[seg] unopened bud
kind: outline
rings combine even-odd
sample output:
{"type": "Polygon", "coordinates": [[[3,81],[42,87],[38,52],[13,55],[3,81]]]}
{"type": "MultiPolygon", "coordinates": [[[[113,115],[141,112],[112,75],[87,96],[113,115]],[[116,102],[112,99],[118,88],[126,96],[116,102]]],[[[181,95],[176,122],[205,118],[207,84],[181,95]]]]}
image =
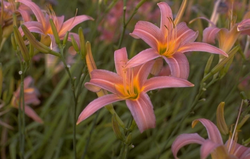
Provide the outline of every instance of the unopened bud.
{"type": "Polygon", "coordinates": [[[55,39],[56,44],[59,45],[60,43],[60,41],[56,26],[55,25],[53,19],[51,19],[49,20],[50,24],[53,34],[53,35],[55,39]]]}
{"type": "Polygon", "coordinates": [[[129,133],[129,134],[126,139],[126,141],[125,141],[127,145],[131,144],[132,138],[132,133],[129,133]]]}
{"type": "Polygon", "coordinates": [[[64,47],[65,46],[68,40],[69,31],[67,31],[64,37],[63,42],[64,47]]]}
{"type": "Polygon", "coordinates": [[[70,35],[71,40],[74,50],[78,53],[79,52],[79,48],[77,43],[73,35],[70,35]]]}
{"type": "Polygon", "coordinates": [[[50,54],[60,57],[60,54],[56,52],[55,52],[42,43],[37,41],[35,38],[27,28],[25,25],[21,25],[21,27],[25,35],[28,39],[29,41],[35,48],[43,53],[50,54]]]}
{"type": "Polygon", "coordinates": [[[211,54],[207,62],[204,72],[204,77],[207,73],[208,75],[208,73],[210,70],[211,65],[213,61],[214,56],[215,55],[211,54]]]}
{"type": "Polygon", "coordinates": [[[26,62],[29,61],[30,57],[29,56],[28,50],[25,44],[24,43],[23,39],[17,27],[18,26],[13,26],[14,32],[15,41],[17,42],[19,48],[23,58],[26,62]]]}
{"type": "Polygon", "coordinates": [[[85,40],[83,32],[81,26],[78,30],[78,33],[80,41],[80,53],[83,59],[85,59],[86,53],[85,40]]]}
{"type": "Polygon", "coordinates": [[[218,106],[217,108],[216,115],[216,120],[217,126],[221,133],[225,135],[227,135],[229,131],[228,127],[225,121],[224,114],[224,110],[225,102],[221,102],[218,106]]]}

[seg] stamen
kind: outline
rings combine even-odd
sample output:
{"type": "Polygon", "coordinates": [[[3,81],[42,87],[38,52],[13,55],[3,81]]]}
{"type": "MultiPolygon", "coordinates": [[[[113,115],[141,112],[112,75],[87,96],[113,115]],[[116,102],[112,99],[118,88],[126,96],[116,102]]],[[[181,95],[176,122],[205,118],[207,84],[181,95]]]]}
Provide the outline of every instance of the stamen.
{"type": "Polygon", "coordinates": [[[232,144],[235,139],[237,135],[236,129],[238,124],[240,115],[242,110],[243,103],[243,99],[241,103],[241,104],[237,118],[233,133],[232,138],[232,140],[230,142],[228,151],[230,152],[231,147],[232,149],[232,144]]]}

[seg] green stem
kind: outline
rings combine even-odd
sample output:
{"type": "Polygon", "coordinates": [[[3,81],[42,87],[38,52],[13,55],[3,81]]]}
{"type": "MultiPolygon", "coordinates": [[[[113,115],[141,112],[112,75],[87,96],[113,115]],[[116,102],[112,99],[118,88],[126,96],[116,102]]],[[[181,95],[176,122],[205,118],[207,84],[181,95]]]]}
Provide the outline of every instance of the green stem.
{"type": "Polygon", "coordinates": [[[24,64],[20,58],[21,72],[19,72],[20,76],[21,76],[21,80],[19,96],[19,112],[18,117],[19,133],[19,137],[20,143],[19,141],[20,151],[20,155],[21,159],[24,159],[24,155],[25,139],[25,109],[24,92],[24,75],[25,73],[24,64]]]}
{"type": "Polygon", "coordinates": [[[127,26],[133,17],[136,13],[143,3],[147,1],[148,0],[142,0],[138,3],[133,12],[131,16],[129,17],[127,22],[125,21],[126,7],[126,0],[124,0],[123,16],[123,28],[122,33],[119,40],[118,47],[118,48],[122,48],[121,47],[123,40],[123,39],[125,32],[127,26]]]}
{"type": "Polygon", "coordinates": [[[202,88],[203,82],[201,82],[198,94],[196,96],[194,101],[189,109],[188,108],[181,120],[174,129],[171,133],[167,140],[166,141],[158,156],[157,155],[157,159],[159,159],[161,155],[166,147],[168,143],[172,138],[177,131],[180,127],[184,121],[195,108],[197,105],[201,96],[202,96],[204,92],[202,88]]]}
{"type": "Polygon", "coordinates": [[[74,102],[73,109],[73,145],[74,159],[76,159],[76,115],[77,99],[78,101],[76,94],[74,81],[68,66],[66,63],[64,56],[64,48],[63,46],[59,46],[60,49],[61,59],[64,65],[66,71],[69,77],[70,82],[71,84],[71,88],[74,102]]]}

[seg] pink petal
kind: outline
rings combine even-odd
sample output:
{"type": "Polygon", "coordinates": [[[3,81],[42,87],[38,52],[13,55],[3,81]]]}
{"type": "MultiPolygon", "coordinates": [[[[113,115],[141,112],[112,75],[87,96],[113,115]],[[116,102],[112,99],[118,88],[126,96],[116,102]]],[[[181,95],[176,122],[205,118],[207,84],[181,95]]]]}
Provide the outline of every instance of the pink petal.
{"type": "Polygon", "coordinates": [[[91,73],[91,77],[92,76],[91,80],[94,79],[99,79],[107,81],[110,81],[112,83],[122,84],[122,78],[115,73],[105,70],[97,69],[95,71],[94,69],[91,73]]]}
{"type": "Polygon", "coordinates": [[[220,133],[218,129],[214,123],[213,123],[209,120],[202,118],[198,119],[197,119],[193,121],[192,125],[197,123],[199,121],[203,124],[207,131],[208,135],[208,137],[212,142],[217,143],[221,145],[223,144],[222,138],[220,133]]]}
{"type": "Polygon", "coordinates": [[[220,144],[212,142],[211,140],[205,140],[202,144],[200,151],[201,157],[201,159],[206,159],[210,153],[212,153],[218,146],[222,146],[220,144]]]}
{"type": "Polygon", "coordinates": [[[30,94],[26,93],[24,95],[25,104],[32,104],[36,105],[40,104],[40,100],[38,99],[36,94],[34,93],[36,92],[34,92],[30,94]]]}
{"type": "Polygon", "coordinates": [[[178,53],[182,53],[194,51],[198,51],[207,52],[211,53],[225,55],[223,56],[228,57],[228,55],[222,50],[209,44],[205,43],[198,42],[194,42],[192,43],[188,43],[180,47],[177,51],[178,53]]]}
{"type": "Polygon", "coordinates": [[[46,25],[46,23],[44,15],[39,7],[40,6],[37,6],[34,2],[25,0],[17,0],[17,1],[22,3],[30,8],[36,17],[37,21],[40,22],[43,26],[43,28],[47,28],[45,27],[46,25]]]}
{"type": "Polygon", "coordinates": [[[116,74],[112,72],[104,70],[99,70],[99,69],[91,72],[92,77],[90,81],[90,82],[85,83],[85,87],[90,90],[94,92],[96,92],[100,90],[100,88],[102,88],[111,92],[115,94],[118,93],[116,87],[116,86],[121,85],[123,85],[122,78],[116,74]]]}
{"type": "Polygon", "coordinates": [[[30,15],[28,11],[20,9],[22,8],[20,6],[18,10],[18,11],[21,15],[24,22],[32,21],[31,20],[30,15]]]}
{"type": "Polygon", "coordinates": [[[63,25],[64,20],[64,16],[56,17],[58,16],[52,16],[52,18],[58,32],[60,31],[63,25]]]}
{"type": "Polygon", "coordinates": [[[155,126],[155,117],[152,104],[147,94],[142,92],[136,100],[126,100],[126,103],[137,125],[141,133],[145,130],[150,128],[154,128],[155,126]]]}
{"type": "Polygon", "coordinates": [[[121,49],[115,51],[114,56],[115,66],[117,74],[123,78],[124,78],[124,76],[125,64],[126,64],[128,60],[126,48],[125,47],[121,49]]]}
{"type": "Polygon", "coordinates": [[[215,39],[217,35],[220,30],[219,28],[215,27],[210,27],[206,28],[203,32],[203,39],[202,41],[206,43],[210,43],[215,44],[215,39]]]}
{"type": "MultiPolygon", "coordinates": [[[[68,38],[68,41],[72,42],[71,35],[72,35],[78,46],[79,48],[80,46],[80,42],[79,35],[75,33],[71,33],[70,31],[68,38]]],[[[61,39],[62,40],[63,40],[65,35],[59,38],[61,39]]]]}
{"type": "Polygon", "coordinates": [[[181,42],[181,45],[185,44],[189,42],[194,42],[198,36],[198,31],[196,32],[189,28],[188,27],[185,22],[182,22],[178,24],[177,27],[177,40],[180,44],[181,42]]]}
{"type": "MultiPolygon", "coordinates": [[[[234,146],[233,150],[234,148],[233,155],[241,159],[245,159],[244,158],[248,153],[250,156],[250,148],[244,146],[237,143],[236,144],[234,140],[233,143],[234,141],[233,145],[234,143],[233,148],[234,146]]],[[[228,141],[229,142],[232,140],[228,140],[225,145],[228,145],[228,141]]]]}
{"type": "Polygon", "coordinates": [[[170,76],[171,74],[171,72],[169,66],[166,66],[162,67],[162,68],[159,73],[158,76],[170,76]]]}
{"type": "Polygon", "coordinates": [[[158,43],[163,40],[162,37],[164,37],[160,31],[160,29],[156,26],[153,24],[149,22],[144,21],[140,21],[136,23],[134,31],[129,35],[133,36],[135,38],[140,38],[148,44],[148,45],[156,50],[158,49],[158,43]]]}
{"type": "Polygon", "coordinates": [[[94,20],[92,17],[84,15],[79,15],[81,16],[78,16],[71,18],[64,22],[61,29],[58,34],[59,34],[60,37],[65,35],[67,31],[69,31],[75,27],[75,26],[84,21],[89,20],[94,20]]]}
{"type": "Polygon", "coordinates": [[[174,54],[172,58],[168,58],[164,56],[163,57],[168,64],[169,67],[171,71],[171,75],[175,77],[177,77],[187,79],[189,75],[189,63],[185,55],[183,54],[174,54]]]}
{"type": "Polygon", "coordinates": [[[148,76],[154,63],[154,61],[149,61],[151,62],[148,62],[141,66],[137,73],[136,72],[136,77],[139,84],[139,88],[142,88],[143,86],[143,85],[147,79],[148,76]]]}
{"type": "Polygon", "coordinates": [[[32,118],[33,120],[38,122],[39,123],[43,123],[43,121],[36,113],[33,109],[28,106],[25,106],[25,111],[26,115],[32,118]]]}
{"type": "Polygon", "coordinates": [[[153,74],[155,76],[159,75],[159,74],[161,71],[163,67],[163,59],[161,58],[157,58],[154,62],[154,64],[151,70],[151,74],[153,74]]]}
{"type": "Polygon", "coordinates": [[[190,87],[194,86],[193,84],[186,80],[181,78],[172,77],[166,76],[157,76],[159,77],[154,77],[147,80],[144,85],[143,91],[146,92],[150,91],[151,90],[166,88],[181,87],[190,87]]]}
{"type": "Polygon", "coordinates": [[[107,95],[100,97],[89,103],[81,113],[78,118],[77,124],[78,124],[90,116],[101,108],[109,104],[119,101],[124,100],[122,99],[116,95],[112,94],[108,94],[110,95],[107,95]]]}
{"type": "Polygon", "coordinates": [[[187,145],[190,144],[194,143],[201,144],[206,140],[204,139],[199,135],[196,133],[192,133],[194,134],[182,134],[177,137],[173,143],[171,149],[173,154],[175,158],[176,159],[178,158],[177,155],[178,152],[182,147],[187,145]]]}
{"type": "Polygon", "coordinates": [[[160,56],[156,50],[151,48],[144,50],[139,53],[127,62],[126,68],[130,68],[133,67],[138,66],[152,60],[158,58],[156,57],[160,57],[160,56]]]}
{"type": "Polygon", "coordinates": [[[173,20],[172,10],[171,9],[167,3],[165,2],[161,2],[156,4],[158,5],[160,9],[161,15],[160,30],[162,31],[163,35],[167,35],[168,30],[166,29],[168,28],[172,28],[172,24],[170,22],[168,18],[171,18],[173,20]]]}
{"type": "MultiPolygon", "coordinates": [[[[42,26],[40,22],[32,21],[28,21],[30,22],[25,22],[24,25],[28,28],[30,32],[32,32],[40,34],[44,34],[43,26],[42,26]]],[[[20,26],[19,28],[19,32],[20,32],[22,36],[24,36],[24,32],[22,30],[20,26]]]]}
{"type": "Polygon", "coordinates": [[[30,88],[29,87],[32,83],[33,82],[33,78],[30,76],[29,76],[25,78],[24,81],[24,89],[30,88]]]}
{"type": "Polygon", "coordinates": [[[244,31],[249,31],[250,29],[250,19],[246,19],[244,20],[238,24],[237,29],[237,30],[241,32],[244,31]]]}

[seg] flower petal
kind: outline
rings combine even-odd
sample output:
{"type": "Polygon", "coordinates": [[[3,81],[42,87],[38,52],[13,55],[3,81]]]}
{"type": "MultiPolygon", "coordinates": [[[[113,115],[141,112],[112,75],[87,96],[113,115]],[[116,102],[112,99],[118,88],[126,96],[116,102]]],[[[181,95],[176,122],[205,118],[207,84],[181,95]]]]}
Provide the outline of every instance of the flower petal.
{"type": "Polygon", "coordinates": [[[203,124],[206,129],[208,134],[208,138],[215,143],[222,144],[223,144],[222,138],[220,133],[218,129],[214,123],[213,123],[209,120],[202,118],[198,119],[197,119],[192,122],[192,127],[194,127],[198,122],[199,121],[203,124]]]}
{"type": "Polygon", "coordinates": [[[237,29],[237,30],[241,32],[245,31],[249,31],[250,29],[250,19],[246,19],[244,20],[238,24],[237,29]]]}
{"type": "Polygon", "coordinates": [[[161,33],[159,28],[153,24],[149,22],[144,21],[140,21],[136,23],[134,31],[129,35],[133,36],[135,38],[140,38],[148,44],[148,45],[156,50],[159,48],[157,48],[158,42],[162,41],[162,33],[161,33]]]}
{"type": "Polygon", "coordinates": [[[78,118],[77,124],[78,124],[90,116],[101,108],[109,104],[119,101],[124,100],[122,99],[116,95],[112,94],[108,94],[110,95],[107,95],[100,97],[89,103],[81,113],[78,118]]]}
{"type": "Polygon", "coordinates": [[[158,58],[156,57],[160,57],[160,56],[156,50],[152,48],[150,48],[145,50],[144,50],[139,53],[127,62],[126,68],[130,68],[133,67],[138,66],[152,60],[158,58]]]}
{"type": "Polygon", "coordinates": [[[168,64],[169,67],[171,71],[171,75],[175,77],[177,77],[187,79],[189,75],[189,63],[185,55],[183,54],[174,54],[172,58],[168,58],[164,56],[163,57],[168,64]]]}
{"type": "Polygon", "coordinates": [[[159,6],[161,14],[160,30],[163,32],[163,35],[167,35],[168,30],[166,29],[168,28],[172,28],[172,24],[170,22],[168,18],[171,18],[173,20],[172,10],[171,9],[167,3],[165,2],[161,2],[156,4],[159,6]]]}
{"type": "Polygon", "coordinates": [[[171,149],[173,154],[175,158],[176,159],[178,158],[177,155],[178,152],[182,147],[192,143],[202,144],[205,140],[206,139],[204,139],[199,135],[196,133],[192,133],[194,134],[182,134],[177,137],[173,143],[171,149]]]}
{"type": "Polygon", "coordinates": [[[202,143],[201,150],[200,148],[201,159],[206,159],[210,153],[212,153],[217,147],[221,146],[220,144],[212,142],[211,140],[206,140],[202,143]]]}
{"type": "Polygon", "coordinates": [[[44,29],[45,27],[46,29],[45,25],[46,27],[46,22],[45,17],[42,11],[39,7],[40,6],[37,6],[34,2],[25,0],[17,0],[17,1],[22,3],[30,8],[36,17],[37,21],[41,23],[44,29]]]}
{"type": "Polygon", "coordinates": [[[118,75],[124,78],[124,72],[125,66],[128,60],[126,48],[125,47],[121,49],[115,51],[114,56],[115,65],[116,71],[118,75]]]}
{"type": "Polygon", "coordinates": [[[151,74],[153,74],[155,76],[159,75],[159,74],[161,71],[163,67],[163,59],[161,58],[157,58],[154,62],[154,64],[151,70],[151,74]]]}
{"type": "Polygon", "coordinates": [[[181,78],[172,77],[166,76],[157,76],[159,77],[154,77],[147,80],[144,85],[142,90],[145,92],[147,92],[151,90],[166,88],[181,87],[190,87],[194,86],[193,84],[186,80],[181,78]]]}
{"type": "Polygon", "coordinates": [[[95,20],[91,17],[86,15],[81,15],[79,16],[78,16],[71,18],[64,22],[61,29],[58,34],[59,34],[59,37],[63,36],[67,33],[66,32],[71,30],[72,29],[77,25],[82,22],[88,20],[95,20]]]}
{"type": "Polygon", "coordinates": [[[118,93],[116,87],[118,85],[123,85],[122,78],[116,74],[112,72],[104,70],[99,70],[99,69],[91,72],[91,74],[92,78],[91,78],[90,82],[85,83],[85,87],[90,90],[94,92],[96,92],[100,90],[99,88],[102,88],[111,92],[115,94],[117,94],[118,93]]]}
{"type": "Polygon", "coordinates": [[[35,121],[40,122],[38,123],[43,123],[43,121],[36,113],[33,109],[28,106],[25,106],[25,111],[26,115],[30,117],[35,121]]]}
{"type": "Polygon", "coordinates": [[[217,35],[220,30],[219,28],[215,27],[206,27],[208,28],[204,29],[203,34],[203,39],[202,41],[206,43],[210,43],[215,44],[215,39],[217,35]]]}
{"type": "Polygon", "coordinates": [[[192,42],[194,43],[188,43],[180,47],[177,51],[178,53],[182,53],[194,51],[198,51],[207,52],[211,53],[225,55],[223,56],[228,57],[227,53],[226,53],[222,50],[216,47],[206,43],[196,42],[192,42]]]}
{"type": "Polygon", "coordinates": [[[149,61],[151,62],[148,62],[143,65],[142,65],[138,71],[137,73],[136,71],[136,77],[135,77],[139,84],[139,88],[142,88],[143,85],[147,79],[148,76],[154,63],[154,61],[149,61]]]}
{"type": "Polygon", "coordinates": [[[177,42],[181,44],[182,45],[183,45],[189,42],[194,42],[198,36],[198,31],[196,32],[189,28],[188,27],[185,22],[182,22],[178,24],[177,27],[177,42]]]}
{"type": "Polygon", "coordinates": [[[155,126],[155,117],[152,104],[147,94],[145,93],[141,93],[139,97],[135,100],[126,100],[126,103],[137,125],[141,133],[145,130],[150,128],[154,128],[155,126]]]}
{"type": "MultiPolygon", "coordinates": [[[[43,27],[40,22],[32,21],[28,21],[30,22],[25,22],[24,24],[28,29],[30,32],[41,34],[45,34],[44,33],[43,27]]],[[[19,30],[22,36],[24,36],[24,32],[22,30],[20,26],[19,29],[19,30]]]]}

